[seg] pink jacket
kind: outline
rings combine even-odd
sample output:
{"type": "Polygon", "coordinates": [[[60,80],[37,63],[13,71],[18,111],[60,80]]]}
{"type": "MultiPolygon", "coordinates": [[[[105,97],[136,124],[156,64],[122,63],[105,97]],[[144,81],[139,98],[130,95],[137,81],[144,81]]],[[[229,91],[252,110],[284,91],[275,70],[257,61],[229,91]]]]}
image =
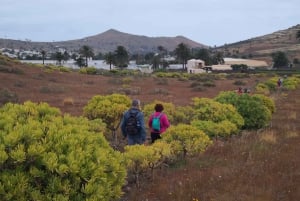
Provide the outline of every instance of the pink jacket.
{"type": "MultiPolygon", "coordinates": [[[[162,113],[162,114],[160,118],[160,123],[161,127],[159,128],[161,128],[159,133],[161,134],[161,133],[165,132],[170,125],[170,123],[168,119],[166,114],[162,113]]],[[[155,132],[154,131],[152,128],[152,123],[153,115],[156,117],[160,115],[161,113],[159,112],[155,112],[155,113],[150,116],[148,123],[149,129],[150,127],[151,132],[155,132]]]]}

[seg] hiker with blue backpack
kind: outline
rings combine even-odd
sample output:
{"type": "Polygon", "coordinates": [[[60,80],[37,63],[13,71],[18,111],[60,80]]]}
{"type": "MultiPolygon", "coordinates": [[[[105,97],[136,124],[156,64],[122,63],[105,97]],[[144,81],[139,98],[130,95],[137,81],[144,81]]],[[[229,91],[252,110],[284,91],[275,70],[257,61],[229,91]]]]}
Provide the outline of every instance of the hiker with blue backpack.
{"type": "Polygon", "coordinates": [[[150,127],[151,139],[151,143],[154,143],[157,139],[161,139],[161,134],[167,130],[167,129],[170,125],[170,123],[166,114],[162,112],[164,109],[163,105],[161,104],[156,104],[154,108],[155,110],[155,111],[150,117],[148,123],[149,129],[150,127]]]}
{"type": "Polygon", "coordinates": [[[128,144],[128,145],[143,144],[145,143],[146,139],[146,132],[145,128],[144,115],[140,108],[140,101],[138,100],[133,100],[132,103],[132,107],[124,113],[121,123],[121,128],[122,134],[124,138],[127,138],[128,144]]]}

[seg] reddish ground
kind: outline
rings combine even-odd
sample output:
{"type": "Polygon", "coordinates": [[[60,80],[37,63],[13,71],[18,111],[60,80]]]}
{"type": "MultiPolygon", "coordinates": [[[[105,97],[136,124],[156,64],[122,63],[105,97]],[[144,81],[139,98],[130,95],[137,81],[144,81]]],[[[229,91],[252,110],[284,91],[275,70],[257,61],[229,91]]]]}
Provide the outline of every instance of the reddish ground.
{"type": "Polygon", "coordinates": [[[176,167],[157,170],[153,181],[145,180],[140,189],[133,187],[124,197],[121,201],[163,201],[167,200],[178,201],[296,201],[300,200],[300,159],[299,155],[300,149],[300,120],[299,116],[300,108],[300,87],[296,90],[287,92],[278,92],[272,95],[276,102],[277,111],[273,115],[273,117],[269,127],[256,131],[245,131],[240,135],[224,140],[217,141],[204,153],[198,157],[188,159],[187,162],[176,167]]]}
{"type": "Polygon", "coordinates": [[[49,70],[36,67],[31,67],[18,64],[6,68],[13,69],[10,73],[0,71],[0,89],[6,89],[17,95],[20,103],[29,100],[35,102],[47,102],[52,106],[60,108],[62,112],[66,112],[75,115],[81,115],[83,108],[92,97],[96,95],[103,95],[110,94],[117,91],[125,85],[139,91],[127,94],[132,98],[138,98],[145,104],[157,100],[174,103],[176,105],[185,105],[190,104],[193,97],[215,97],[220,91],[235,90],[239,87],[233,84],[237,80],[241,80],[246,83],[245,87],[253,87],[259,79],[254,77],[239,79],[230,79],[214,80],[215,87],[202,87],[203,91],[196,90],[190,86],[194,81],[181,81],[177,78],[157,78],[149,76],[133,76],[130,83],[126,84],[122,81],[125,77],[96,75],[86,75],[75,72],[59,72],[57,71],[49,72],[49,70]],[[14,73],[16,72],[23,72],[21,73],[14,73]],[[69,102],[71,98],[71,105],[69,102]]]}
{"type": "MultiPolygon", "coordinates": [[[[190,159],[184,164],[179,164],[175,167],[156,170],[153,182],[146,178],[142,182],[140,189],[133,187],[127,189],[122,201],[161,201],[165,200],[180,201],[291,201],[300,200],[300,159],[298,155],[300,151],[299,140],[299,111],[300,89],[293,91],[274,94],[277,110],[273,117],[270,127],[257,131],[248,131],[239,136],[233,137],[224,141],[217,141],[200,157],[190,159]]],[[[124,77],[95,75],[84,75],[77,73],[49,72],[45,69],[17,64],[7,66],[0,64],[0,91],[7,90],[18,97],[18,102],[23,102],[27,100],[38,102],[47,102],[52,106],[59,107],[61,111],[76,115],[82,115],[82,109],[92,97],[98,94],[105,95],[124,87],[124,77]]],[[[196,91],[190,86],[195,81],[180,81],[176,78],[163,79],[146,76],[134,76],[128,85],[139,90],[136,95],[129,94],[130,98],[140,98],[144,104],[156,100],[171,102],[177,105],[188,105],[193,97],[214,97],[222,90],[235,90],[238,86],[233,83],[238,80],[243,81],[250,89],[259,81],[268,78],[259,78],[255,76],[248,78],[238,78],[214,81],[216,87],[206,87],[204,91],[196,91]]]]}

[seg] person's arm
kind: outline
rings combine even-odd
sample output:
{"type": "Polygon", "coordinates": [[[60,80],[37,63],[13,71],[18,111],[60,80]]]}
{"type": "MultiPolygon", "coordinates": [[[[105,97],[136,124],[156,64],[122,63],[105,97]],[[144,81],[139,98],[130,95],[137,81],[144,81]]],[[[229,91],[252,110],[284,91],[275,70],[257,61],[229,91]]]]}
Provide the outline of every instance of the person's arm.
{"type": "Polygon", "coordinates": [[[166,129],[167,128],[170,126],[170,123],[168,119],[166,114],[165,113],[162,117],[163,125],[166,129]]]}
{"type": "Polygon", "coordinates": [[[147,141],[146,140],[146,131],[145,126],[144,115],[141,111],[139,115],[139,120],[141,127],[140,132],[142,139],[143,142],[147,141]]]}
{"type": "Polygon", "coordinates": [[[123,136],[126,137],[127,137],[127,135],[125,127],[126,123],[126,118],[125,120],[126,113],[124,113],[122,117],[121,124],[120,125],[122,133],[123,136]]]}
{"type": "Polygon", "coordinates": [[[148,126],[151,130],[152,124],[153,114],[151,114],[151,116],[149,118],[148,122],[148,126]]]}

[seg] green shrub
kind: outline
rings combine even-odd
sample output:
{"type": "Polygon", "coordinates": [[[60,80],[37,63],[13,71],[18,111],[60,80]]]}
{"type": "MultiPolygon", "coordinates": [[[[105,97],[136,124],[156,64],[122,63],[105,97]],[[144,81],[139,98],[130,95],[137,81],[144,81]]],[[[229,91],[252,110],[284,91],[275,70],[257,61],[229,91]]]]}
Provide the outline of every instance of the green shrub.
{"type": "Polygon", "coordinates": [[[265,84],[263,83],[258,83],[255,87],[255,93],[266,95],[269,95],[270,93],[269,87],[265,84]]]}
{"type": "Polygon", "coordinates": [[[244,120],[243,118],[238,112],[235,107],[229,104],[223,103],[218,102],[212,99],[206,98],[195,98],[193,99],[194,103],[193,107],[194,109],[194,115],[193,119],[195,120],[210,121],[217,123],[222,121],[227,120],[231,122],[237,126],[237,128],[241,128],[244,124],[244,120]]]}
{"type": "Polygon", "coordinates": [[[192,125],[205,132],[208,136],[217,138],[218,137],[226,137],[235,134],[237,134],[239,131],[238,127],[230,121],[226,120],[220,122],[206,121],[204,121],[196,120],[192,122],[192,125]]]}
{"type": "Polygon", "coordinates": [[[274,113],[276,109],[275,107],[275,103],[274,100],[269,97],[259,94],[255,94],[251,97],[256,98],[260,101],[261,101],[263,105],[264,105],[268,108],[271,113],[274,113]]]}
{"type": "Polygon", "coordinates": [[[87,67],[85,68],[81,68],[79,71],[79,73],[86,74],[96,74],[97,73],[97,69],[94,67],[87,67]]]}
{"type": "Polygon", "coordinates": [[[208,87],[215,87],[216,86],[214,82],[211,80],[209,81],[207,81],[203,83],[203,86],[208,87]]]}
{"type": "Polygon", "coordinates": [[[70,68],[62,66],[60,66],[59,69],[60,72],[71,72],[72,70],[70,68]]]}
{"type": "MultiPolygon", "coordinates": [[[[269,122],[271,118],[271,110],[269,110],[260,96],[251,96],[247,94],[239,94],[232,92],[222,92],[214,99],[217,101],[221,103],[223,103],[232,104],[243,118],[245,122],[244,128],[249,129],[256,129],[261,128],[267,125],[269,122]]],[[[270,108],[272,107],[270,104],[270,108]]]]}
{"type": "Polygon", "coordinates": [[[175,125],[181,123],[186,124],[190,124],[191,121],[194,115],[194,111],[193,107],[189,106],[176,106],[174,117],[172,121],[172,125],[175,125]]]}
{"type": "Polygon", "coordinates": [[[62,116],[58,109],[50,107],[45,103],[36,104],[31,102],[27,102],[22,105],[13,104],[9,103],[0,109],[0,128],[1,132],[0,141],[0,196],[2,201],[15,200],[41,200],[45,201],[60,200],[100,200],[105,201],[115,199],[120,197],[122,192],[121,188],[125,182],[126,172],[125,164],[120,153],[113,150],[105,139],[101,133],[94,133],[94,123],[89,123],[87,119],[82,117],[75,118],[68,115],[62,116]]]}
{"type": "Polygon", "coordinates": [[[162,136],[162,140],[167,143],[171,144],[171,149],[174,155],[178,156],[182,156],[184,157],[188,155],[191,156],[197,155],[205,151],[208,146],[212,144],[212,142],[209,138],[204,132],[193,126],[184,124],[179,124],[175,126],[171,126],[162,136]]]}
{"type": "Polygon", "coordinates": [[[134,175],[134,179],[135,183],[139,186],[139,176],[143,174],[148,170],[154,171],[153,170],[158,167],[159,167],[169,159],[173,158],[172,157],[171,145],[167,143],[160,140],[157,140],[155,143],[150,146],[138,145],[129,146],[125,146],[124,158],[125,158],[129,175],[132,174],[134,175]]]}
{"type": "Polygon", "coordinates": [[[278,77],[275,77],[271,78],[264,82],[264,84],[268,87],[269,91],[273,92],[276,91],[277,86],[277,82],[279,78],[278,77]]]}
{"type": "Polygon", "coordinates": [[[293,90],[297,88],[300,82],[300,78],[299,78],[295,76],[291,77],[290,77],[283,80],[283,87],[289,90],[293,90]]]}
{"type": "Polygon", "coordinates": [[[89,119],[91,120],[96,119],[100,119],[104,122],[106,123],[108,129],[112,131],[116,131],[114,130],[117,129],[124,111],[125,111],[130,107],[131,101],[129,97],[125,95],[117,94],[113,94],[111,95],[104,96],[98,95],[94,96],[83,109],[84,111],[83,115],[89,119]]]}

